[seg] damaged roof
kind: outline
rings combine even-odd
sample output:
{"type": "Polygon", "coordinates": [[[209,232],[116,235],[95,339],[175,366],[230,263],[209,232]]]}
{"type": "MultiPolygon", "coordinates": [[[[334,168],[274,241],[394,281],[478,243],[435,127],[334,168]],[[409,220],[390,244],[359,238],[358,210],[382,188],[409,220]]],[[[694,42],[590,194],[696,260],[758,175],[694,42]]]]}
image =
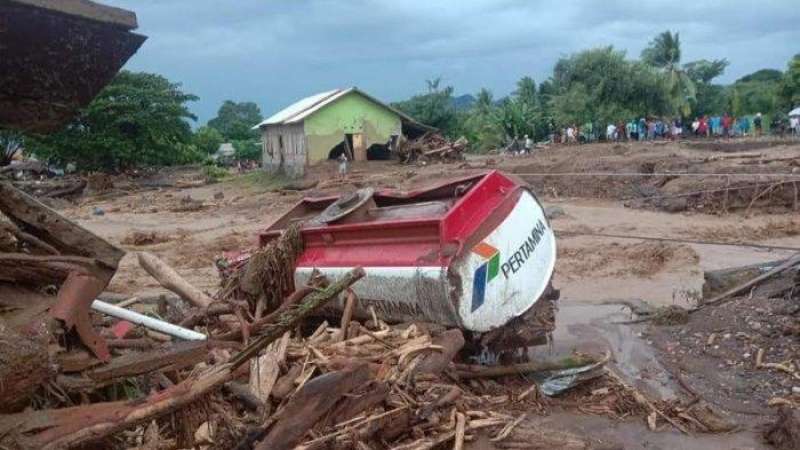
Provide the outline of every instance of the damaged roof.
{"type": "Polygon", "coordinates": [[[408,115],[369,95],[355,87],[345,89],[337,89],[316,94],[302,99],[281,110],[252,128],[255,129],[270,125],[282,125],[299,123],[322,108],[351,93],[357,93],[371,101],[391,111],[399,116],[404,123],[410,124],[420,128],[429,129],[434,129],[418,122],[408,115]]]}

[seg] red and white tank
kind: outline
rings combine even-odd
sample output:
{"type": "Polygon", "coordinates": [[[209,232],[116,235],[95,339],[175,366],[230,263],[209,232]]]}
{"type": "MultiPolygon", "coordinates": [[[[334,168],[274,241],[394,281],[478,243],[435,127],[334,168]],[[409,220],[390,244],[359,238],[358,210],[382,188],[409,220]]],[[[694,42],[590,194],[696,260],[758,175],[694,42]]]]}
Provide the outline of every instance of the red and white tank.
{"type": "MultiPolygon", "coordinates": [[[[377,192],[367,188],[344,196],[301,200],[293,209],[270,226],[261,236],[262,244],[279,235],[289,224],[300,222],[305,247],[296,264],[295,283],[300,285],[306,282],[314,269],[333,279],[357,266],[365,269],[366,277],[354,285],[353,289],[359,299],[356,315],[368,319],[370,306],[387,322],[424,321],[455,327],[481,335],[492,332],[530,315],[526,327],[540,328],[527,333],[527,340],[535,340],[552,330],[555,298],[551,285],[556,256],[555,235],[537,198],[523,183],[498,171],[492,172],[456,179],[411,192],[388,190],[377,192]]],[[[344,308],[340,301],[333,309],[344,308]]]]}

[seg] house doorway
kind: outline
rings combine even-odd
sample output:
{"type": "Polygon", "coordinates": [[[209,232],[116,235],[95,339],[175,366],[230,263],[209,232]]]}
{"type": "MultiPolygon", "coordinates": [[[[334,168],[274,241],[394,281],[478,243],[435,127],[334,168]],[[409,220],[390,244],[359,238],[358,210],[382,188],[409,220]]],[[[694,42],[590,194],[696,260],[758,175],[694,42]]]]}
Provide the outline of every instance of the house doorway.
{"type": "Polygon", "coordinates": [[[328,159],[333,160],[338,159],[340,155],[345,154],[350,162],[354,160],[353,150],[353,134],[344,134],[344,137],[342,141],[331,149],[329,153],[328,159]]]}

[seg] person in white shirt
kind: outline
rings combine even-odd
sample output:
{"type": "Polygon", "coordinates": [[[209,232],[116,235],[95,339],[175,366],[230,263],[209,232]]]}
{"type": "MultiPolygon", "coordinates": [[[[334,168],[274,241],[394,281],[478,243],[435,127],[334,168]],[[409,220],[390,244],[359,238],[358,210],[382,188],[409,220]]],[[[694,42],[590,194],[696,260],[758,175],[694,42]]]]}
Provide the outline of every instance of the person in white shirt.
{"type": "Polygon", "coordinates": [[[616,127],[614,124],[610,124],[607,126],[606,133],[606,137],[608,141],[617,141],[616,130],[617,132],[616,127]]]}
{"type": "Polygon", "coordinates": [[[790,118],[790,125],[791,133],[794,137],[800,135],[800,116],[793,116],[791,117],[790,118]]]}
{"type": "Polygon", "coordinates": [[[524,134],[524,151],[526,154],[530,154],[533,146],[533,142],[531,138],[526,134],[525,136],[524,134]]]}

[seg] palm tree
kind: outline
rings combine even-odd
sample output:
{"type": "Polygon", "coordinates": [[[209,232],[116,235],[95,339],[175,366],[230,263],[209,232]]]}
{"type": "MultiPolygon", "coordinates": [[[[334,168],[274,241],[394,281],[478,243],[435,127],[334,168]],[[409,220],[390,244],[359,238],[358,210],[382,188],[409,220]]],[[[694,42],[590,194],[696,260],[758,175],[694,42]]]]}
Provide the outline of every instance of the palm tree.
{"type": "Polygon", "coordinates": [[[662,71],[666,77],[665,83],[674,110],[684,115],[688,115],[691,110],[691,103],[696,97],[696,88],[694,83],[680,64],[681,52],[679,33],[673,33],[667,30],[656,36],[642,52],[641,57],[645,63],[662,71]]]}

